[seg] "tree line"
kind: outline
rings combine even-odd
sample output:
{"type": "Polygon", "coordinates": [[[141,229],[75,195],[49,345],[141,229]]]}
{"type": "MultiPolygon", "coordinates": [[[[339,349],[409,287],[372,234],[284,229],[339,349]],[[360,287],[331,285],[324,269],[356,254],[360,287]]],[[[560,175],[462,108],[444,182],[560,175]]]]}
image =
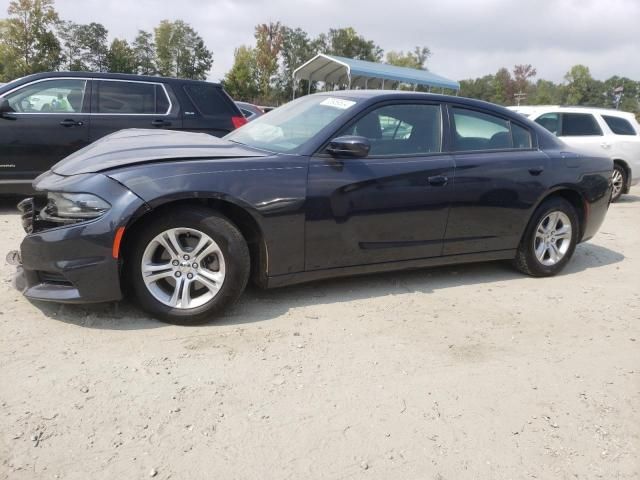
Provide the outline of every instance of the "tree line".
{"type": "Polygon", "coordinates": [[[151,32],[140,30],[132,41],[115,37],[109,44],[107,28],[100,23],[79,24],[61,19],[55,9],[53,0],[12,0],[8,8],[8,18],[0,20],[0,81],[6,81],[37,72],[58,70],[132,73],[200,79],[205,79],[213,64],[213,55],[197,32],[183,20],[164,20],[151,32]]]}
{"type": "MultiPolygon", "coordinates": [[[[213,55],[197,32],[183,20],[163,20],[152,32],[140,30],[132,41],[115,37],[109,44],[107,27],[99,23],[80,24],[60,19],[52,0],[11,0],[8,10],[8,17],[0,22],[0,82],[37,72],[59,70],[132,73],[200,79],[206,79],[213,64],[213,55]]],[[[291,99],[295,87],[300,95],[326,87],[318,82],[293,84],[293,71],[319,52],[352,58],[426,70],[431,51],[427,46],[417,46],[411,51],[385,51],[376,42],[361,35],[353,27],[333,28],[313,38],[301,28],[284,25],[278,21],[255,25],[253,44],[240,46],[234,50],[234,63],[221,82],[233,98],[261,104],[278,105],[291,99]]],[[[505,105],[524,104],[561,104],[615,107],[640,114],[640,82],[615,75],[604,81],[594,79],[586,65],[572,66],[560,84],[537,78],[536,69],[527,63],[508,68],[501,68],[494,74],[460,81],[460,95],[505,105]]],[[[414,88],[400,84],[397,88],[414,88]]]]}

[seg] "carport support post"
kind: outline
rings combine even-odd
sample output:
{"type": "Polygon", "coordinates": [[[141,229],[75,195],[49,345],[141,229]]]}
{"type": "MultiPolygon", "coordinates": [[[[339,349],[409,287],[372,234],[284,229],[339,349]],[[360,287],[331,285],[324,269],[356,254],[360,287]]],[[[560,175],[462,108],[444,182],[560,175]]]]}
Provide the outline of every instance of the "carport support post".
{"type": "Polygon", "coordinates": [[[312,75],[309,76],[308,85],[308,95],[309,95],[311,91],[312,75]]]}

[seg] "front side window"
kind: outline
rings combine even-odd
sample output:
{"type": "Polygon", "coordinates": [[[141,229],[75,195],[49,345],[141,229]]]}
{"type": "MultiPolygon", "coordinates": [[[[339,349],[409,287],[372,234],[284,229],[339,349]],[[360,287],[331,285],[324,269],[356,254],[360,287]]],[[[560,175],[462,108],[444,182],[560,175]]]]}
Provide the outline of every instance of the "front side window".
{"type": "Polygon", "coordinates": [[[95,113],[107,114],[164,114],[168,113],[169,105],[169,101],[163,88],[159,85],[150,83],[146,83],[122,81],[112,81],[102,80],[96,82],[97,94],[97,104],[95,109],[95,113]]]}
{"type": "Polygon", "coordinates": [[[86,80],[80,79],[55,79],[34,83],[26,86],[6,96],[8,102],[13,110],[18,113],[78,113],[82,112],[86,88],[86,80]]]}
{"type": "Polygon", "coordinates": [[[628,135],[633,136],[638,135],[632,125],[627,119],[615,116],[611,116],[603,115],[603,118],[608,126],[614,134],[619,135],[628,135]]]}
{"type": "Polygon", "coordinates": [[[369,156],[397,156],[436,153],[441,151],[441,114],[439,105],[401,104],[381,107],[370,112],[356,122],[339,135],[355,135],[367,138],[371,144],[369,156]]]}
{"type": "Polygon", "coordinates": [[[453,114],[455,129],[453,142],[455,151],[470,151],[516,149],[529,149],[533,146],[530,132],[526,129],[505,119],[481,112],[461,108],[453,107],[453,114]]]}
{"type": "Polygon", "coordinates": [[[590,114],[574,113],[562,113],[562,136],[601,136],[602,132],[594,116],[590,114]]]}

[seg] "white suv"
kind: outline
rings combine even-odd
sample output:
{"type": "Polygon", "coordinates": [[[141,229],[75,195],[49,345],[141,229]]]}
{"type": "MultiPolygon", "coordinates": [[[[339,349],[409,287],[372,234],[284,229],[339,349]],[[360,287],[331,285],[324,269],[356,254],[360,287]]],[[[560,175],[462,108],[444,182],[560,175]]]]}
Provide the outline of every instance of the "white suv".
{"type": "Polygon", "coordinates": [[[569,146],[585,149],[597,154],[605,154],[614,160],[613,184],[612,201],[616,201],[623,193],[628,193],[630,187],[640,182],[640,127],[633,114],[616,110],[584,107],[546,106],[515,106],[509,108],[527,117],[541,125],[563,140],[569,146]]]}

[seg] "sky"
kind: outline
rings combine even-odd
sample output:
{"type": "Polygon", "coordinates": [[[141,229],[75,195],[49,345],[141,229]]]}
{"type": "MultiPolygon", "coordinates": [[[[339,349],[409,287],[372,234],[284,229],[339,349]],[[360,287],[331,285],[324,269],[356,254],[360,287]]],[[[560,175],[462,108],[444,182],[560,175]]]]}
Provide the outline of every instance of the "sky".
{"type": "MultiPolygon", "coordinates": [[[[214,63],[209,79],[219,81],[232,65],[234,48],[244,44],[253,45],[254,25],[277,20],[291,27],[300,27],[313,36],[330,29],[352,26],[365,38],[373,40],[385,50],[411,50],[417,45],[429,47],[433,54],[427,65],[430,71],[455,80],[479,77],[516,64],[530,63],[537,69],[538,77],[559,82],[573,64],[586,64],[595,78],[605,79],[615,74],[640,80],[640,0],[394,0],[262,0],[56,0],[55,7],[62,19],[80,23],[101,22],[109,31],[110,38],[119,37],[132,40],[139,29],[151,31],[163,19],[181,19],[194,26],[214,55],[214,63]]],[[[0,18],[9,5],[9,0],[0,0],[0,18]]]]}

